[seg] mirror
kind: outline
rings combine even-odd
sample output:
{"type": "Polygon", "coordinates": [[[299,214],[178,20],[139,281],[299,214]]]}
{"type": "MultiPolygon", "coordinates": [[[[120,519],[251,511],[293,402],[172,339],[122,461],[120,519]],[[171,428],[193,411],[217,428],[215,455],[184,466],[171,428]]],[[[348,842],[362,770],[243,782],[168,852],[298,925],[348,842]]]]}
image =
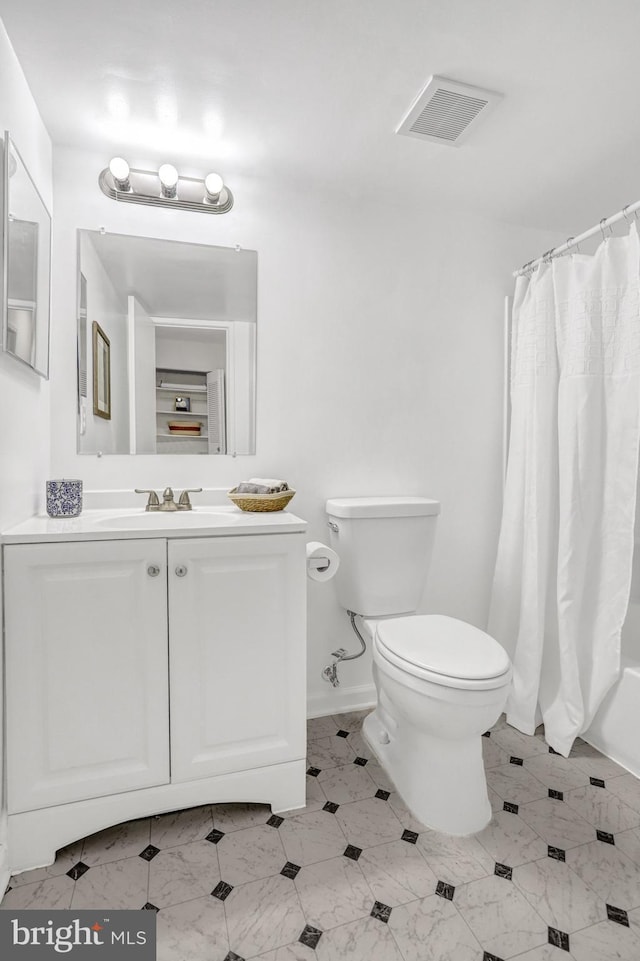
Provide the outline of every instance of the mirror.
{"type": "Polygon", "coordinates": [[[51,218],[10,135],[5,131],[4,137],[2,174],[3,242],[2,343],[5,351],[32,368],[43,377],[48,378],[49,364],[50,264],[51,248],[51,218]]]}
{"type": "Polygon", "coordinates": [[[99,454],[255,454],[255,387],[257,295],[257,252],[94,231],[79,230],[77,291],[78,453],[99,454]]]}

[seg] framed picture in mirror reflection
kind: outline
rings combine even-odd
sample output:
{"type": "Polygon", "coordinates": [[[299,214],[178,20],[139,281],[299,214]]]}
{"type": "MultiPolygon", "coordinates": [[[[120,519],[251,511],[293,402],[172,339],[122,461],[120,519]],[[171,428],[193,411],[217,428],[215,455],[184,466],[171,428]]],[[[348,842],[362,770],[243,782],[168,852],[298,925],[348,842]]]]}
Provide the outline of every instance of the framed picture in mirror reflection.
{"type": "Polygon", "coordinates": [[[93,353],[93,409],[94,415],[106,419],[111,419],[111,382],[110,359],[110,343],[109,339],[98,323],[94,321],[92,325],[93,353]]]}

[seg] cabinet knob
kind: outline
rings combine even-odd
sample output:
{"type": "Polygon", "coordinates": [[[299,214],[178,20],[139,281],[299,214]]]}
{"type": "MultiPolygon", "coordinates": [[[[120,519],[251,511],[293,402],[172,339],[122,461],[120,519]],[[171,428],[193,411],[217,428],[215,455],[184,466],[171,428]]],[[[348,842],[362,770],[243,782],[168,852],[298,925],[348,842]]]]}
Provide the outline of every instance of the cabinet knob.
{"type": "Polygon", "coordinates": [[[147,569],[148,576],[154,577],[158,576],[160,572],[160,567],[156,565],[149,565],[147,569]]]}
{"type": "Polygon", "coordinates": [[[175,568],[175,572],[178,577],[184,577],[187,573],[188,570],[186,566],[182,565],[179,565],[175,568]]]}

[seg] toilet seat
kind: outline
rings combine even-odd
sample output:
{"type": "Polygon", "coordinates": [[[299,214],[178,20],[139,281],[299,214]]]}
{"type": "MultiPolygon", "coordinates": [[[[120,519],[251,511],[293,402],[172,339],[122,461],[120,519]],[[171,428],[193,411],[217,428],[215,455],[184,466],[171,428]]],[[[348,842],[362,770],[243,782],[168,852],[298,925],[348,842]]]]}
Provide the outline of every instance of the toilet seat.
{"type": "Polygon", "coordinates": [[[511,667],[507,653],[493,637],[465,622],[442,615],[411,615],[379,621],[376,625],[374,646],[380,656],[406,673],[442,686],[460,689],[487,690],[501,687],[509,682],[511,667]]]}

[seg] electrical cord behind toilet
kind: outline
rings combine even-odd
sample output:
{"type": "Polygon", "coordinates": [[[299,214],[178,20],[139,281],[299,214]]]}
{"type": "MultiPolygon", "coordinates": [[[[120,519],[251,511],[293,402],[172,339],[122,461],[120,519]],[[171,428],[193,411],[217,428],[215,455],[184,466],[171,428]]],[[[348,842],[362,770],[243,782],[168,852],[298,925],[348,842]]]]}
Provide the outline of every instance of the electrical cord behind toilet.
{"type": "Polygon", "coordinates": [[[366,650],[366,643],[356,624],[355,618],[360,615],[351,611],[347,611],[353,629],[361,644],[361,650],[356,653],[349,654],[345,648],[340,648],[332,652],[332,656],[335,660],[322,670],[322,677],[331,683],[333,687],[337,687],[340,683],[337,670],[338,664],[342,662],[356,659],[362,656],[366,650]]]}

